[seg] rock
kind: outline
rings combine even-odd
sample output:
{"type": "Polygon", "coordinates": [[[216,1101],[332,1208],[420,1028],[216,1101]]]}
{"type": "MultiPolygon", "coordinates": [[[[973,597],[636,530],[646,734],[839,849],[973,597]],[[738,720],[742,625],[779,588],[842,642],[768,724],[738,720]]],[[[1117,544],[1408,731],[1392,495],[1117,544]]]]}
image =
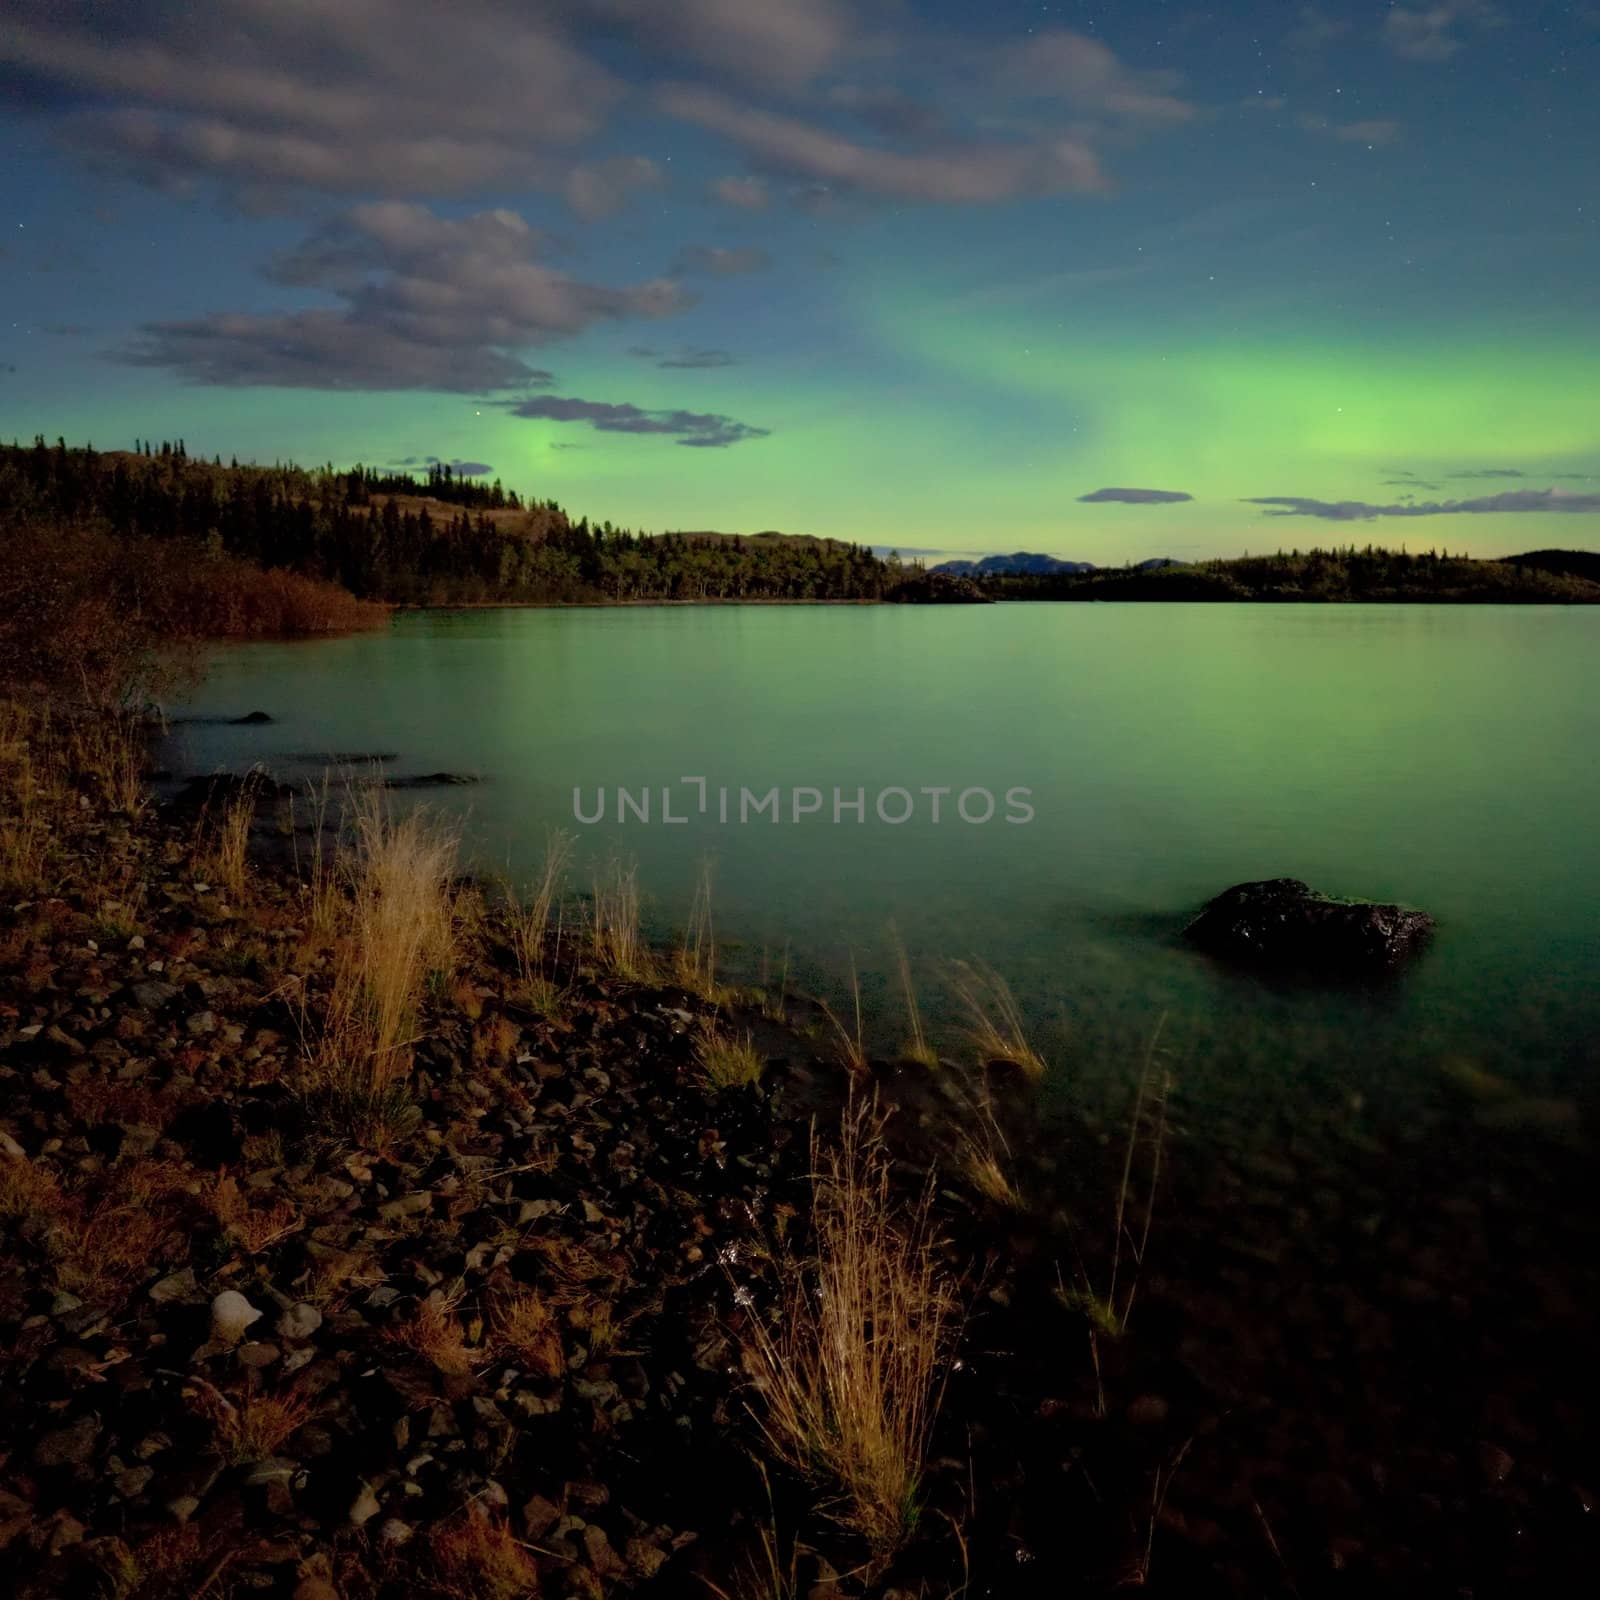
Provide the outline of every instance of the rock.
{"type": "Polygon", "coordinates": [[[434,787],[474,785],[480,781],[477,777],[441,771],[420,775],[394,777],[383,780],[387,789],[400,790],[434,787]]]}
{"type": "Polygon", "coordinates": [[[218,1025],[216,1016],[211,1010],[205,1010],[187,1017],[185,1026],[189,1034],[196,1037],[216,1031],[218,1025]]]}
{"type": "Polygon", "coordinates": [[[410,1525],[396,1518],[389,1518],[380,1526],[379,1537],[381,1543],[397,1546],[409,1542],[413,1536],[414,1530],[410,1525]]]}
{"type": "Polygon", "coordinates": [[[246,1330],[263,1315],[242,1294],[234,1290],[225,1290],[214,1298],[211,1309],[212,1331],[214,1339],[227,1344],[236,1343],[246,1330]]]}
{"type": "Polygon", "coordinates": [[[308,1339],[322,1326],[322,1312],[315,1307],[304,1303],[297,1303],[282,1313],[276,1323],[276,1330],[284,1339],[300,1341],[308,1339]]]}
{"type": "Polygon", "coordinates": [[[92,1415],[86,1415],[65,1426],[46,1433],[36,1443],[33,1453],[34,1463],[42,1468],[54,1468],[83,1465],[92,1457],[100,1431],[100,1422],[92,1415]]]}
{"type": "Polygon", "coordinates": [[[380,1502],[370,1485],[364,1483],[349,1510],[348,1517],[351,1524],[358,1527],[362,1526],[381,1510],[380,1502]]]}
{"type": "Polygon", "coordinates": [[[250,1342],[239,1346],[236,1355],[241,1365],[251,1369],[262,1369],[277,1361],[280,1352],[277,1346],[269,1342],[250,1342]]]}
{"type": "Polygon", "coordinates": [[[1424,912],[1393,904],[1337,899],[1318,893],[1299,880],[1285,878],[1237,884],[1210,901],[1184,930],[1184,936],[1214,956],[1252,966],[1336,976],[1371,974],[1394,969],[1419,950],[1435,925],[1424,912]]]}
{"type": "Polygon", "coordinates": [[[229,720],[229,725],[240,726],[252,726],[273,724],[275,720],[271,715],[261,710],[254,710],[249,713],[229,720]]]}
{"type": "Polygon", "coordinates": [[[154,1469],[146,1465],[127,1468],[115,1475],[112,1481],[117,1494],[125,1499],[131,1499],[142,1493],[154,1475],[154,1469]]]}
{"type": "Polygon", "coordinates": [[[306,1578],[299,1583],[292,1593],[291,1600],[342,1600],[338,1590],[330,1583],[323,1578],[312,1576],[306,1578]]]}
{"type": "Polygon", "coordinates": [[[178,995],[179,989],[175,986],[160,980],[151,979],[134,985],[131,992],[138,1005],[149,1010],[158,1010],[178,995]]]}

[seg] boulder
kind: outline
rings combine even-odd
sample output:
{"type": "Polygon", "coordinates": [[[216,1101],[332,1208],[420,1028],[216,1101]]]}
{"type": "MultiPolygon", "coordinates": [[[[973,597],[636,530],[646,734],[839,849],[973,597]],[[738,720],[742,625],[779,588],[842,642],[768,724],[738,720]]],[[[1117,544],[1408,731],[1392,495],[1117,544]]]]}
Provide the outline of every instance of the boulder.
{"type": "Polygon", "coordinates": [[[1319,893],[1298,880],[1285,878],[1237,884],[1210,901],[1184,931],[1187,938],[1214,956],[1247,965],[1331,976],[1371,974],[1394,970],[1421,948],[1435,924],[1424,912],[1394,904],[1336,898],[1319,893]]]}

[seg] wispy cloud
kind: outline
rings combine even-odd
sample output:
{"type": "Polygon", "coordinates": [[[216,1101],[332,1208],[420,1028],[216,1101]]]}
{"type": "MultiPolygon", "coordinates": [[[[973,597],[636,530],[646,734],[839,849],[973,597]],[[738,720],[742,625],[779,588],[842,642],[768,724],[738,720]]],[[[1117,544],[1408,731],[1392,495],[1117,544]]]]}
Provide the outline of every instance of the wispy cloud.
{"type": "Polygon", "coordinates": [[[1521,479],[1529,476],[1519,469],[1493,468],[1486,468],[1447,474],[1448,478],[1455,480],[1474,479],[1521,479]]]}
{"type": "Polygon", "coordinates": [[[718,448],[769,435],[770,430],[749,425],[723,415],[661,409],[649,410],[626,403],[605,403],[566,397],[543,396],[505,404],[512,416],[565,423],[583,423],[600,432],[673,436],[677,444],[699,448],[718,448]]]}
{"type": "Polygon", "coordinates": [[[677,274],[698,273],[721,277],[740,275],[763,270],[771,265],[772,259],[767,251],[754,247],[731,248],[700,246],[688,246],[680,251],[673,264],[672,271],[677,274]]]}
{"type": "Polygon", "coordinates": [[[151,324],[111,357],[130,365],[168,368],[193,383],[223,386],[275,386],[340,390],[402,390],[480,391],[547,384],[552,376],[524,361],[518,348],[576,334],[600,320],[667,317],[694,303],[679,282],[664,278],[620,289],[586,283],[556,271],[539,260],[541,240],[520,216],[503,208],[448,220],[415,203],[377,202],[359,206],[274,260],[267,273],[276,283],[331,292],[344,305],[273,314],[223,313],[151,324]]]}
{"type": "Polygon", "coordinates": [[[1106,487],[1078,497],[1081,503],[1167,504],[1191,501],[1194,497],[1187,492],[1140,488],[1128,488],[1106,487]]]}
{"type": "Polygon", "coordinates": [[[1571,492],[1553,487],[1547,490],[1515,490],[1468,500],[1381,505],[1358,501],[1328,502],[1312,498],[1288,496],[1250,497],[1243,502],[1268,507],[1267,516],[1305,516],[1338,521],[1370,520],[1383,517],[1408,517],[1463,514],[1517,513],[1573,513],[1600,512],[1600,493],[1571,492]]]}
{"type": "Polygon", "coordinates": [[[1448,60],[1465,46],[1465,35],[1474,29],[1487,29],[1500,25],[1503,19],[1496,7],[1483,0],[1437,0],[1432,4],[1420,7],[1392,6],[1385,19],[1382,35],[1385,43],[1394,53],[1408,59],[1431,62],[1448,60]]]}
{"type": "Polygon", "coordinates": [[[632,346],[627,353],[637,359],[650,361],[660,368],[676,370],[706,370],[724,368],[737,364],[737,357],[722,349],[685,347],[675,352],[663,352],[652,347],[632,346]]]}

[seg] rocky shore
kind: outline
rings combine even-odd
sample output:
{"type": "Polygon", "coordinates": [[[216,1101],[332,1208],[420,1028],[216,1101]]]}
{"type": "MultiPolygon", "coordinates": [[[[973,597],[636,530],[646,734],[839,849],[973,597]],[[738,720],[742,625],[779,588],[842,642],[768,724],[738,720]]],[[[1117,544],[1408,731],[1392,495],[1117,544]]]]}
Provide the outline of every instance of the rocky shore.
{"type": "Polygon", "coordinates": [[[50,883],[0,903],[0,1547],[19,1595],[501,1598],[622,1594],[871,1597],[1102,1592],[1136,1583],[1177,1595],[1520,1593],[1600,1560],[1593,1506],[1597,1265],[1582,1118],[1569,1107],[1528,1128],[1494,1115],[1499,1089],[1462,1073],[1407,1137],[1376,1134],[1351,1100],[1225,1138],[1155,1051],[1125,1104],[1044,1119],[1030,1062],[979,1049],[966,1060],[869,1061],[816,1002],[680,982],[666,957],[631,970],[574,938],[533,991],[493,896],[459,894],[453,969],[431,979],[408,1050],[405,1109],[381,1144],[354,1139],[315,1114],[301,1083],[337,960],[281,838],[276,797],[249,817],[248,864],[221,860],[214,817],[173,806],[118,813],[89,789],[51,813],[50,883]],[[900,1204],[925,1207],[949,1310],[917,1503],[891,1548],[863,1536],[825,1472],[795,1472],[772,1451],[761,1329],[776,1329],[816,1247],[817,1164],[848,1105],[873,1104],[900,1204]],[[713,1026],[749,1039],[755,1082],[714,1088],[703,1044],[713,1026]]]}

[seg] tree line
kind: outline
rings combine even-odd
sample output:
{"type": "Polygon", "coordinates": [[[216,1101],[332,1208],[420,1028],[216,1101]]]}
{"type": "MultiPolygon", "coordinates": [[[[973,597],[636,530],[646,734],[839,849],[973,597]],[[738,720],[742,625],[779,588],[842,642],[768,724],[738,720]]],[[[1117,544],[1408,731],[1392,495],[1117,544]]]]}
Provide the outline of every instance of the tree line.
{"type": "Polygon", "coordinates": [[[28,526],[90,527],[122,540],[167,540],[338,583],[358,597],[403,604],[606,602],[677,600],[870,600],[883,598],[904,581],[908,571],[853,543],[772,536],[648,535],[572,517],[553,500],[526,500],[496,481],[486,486],[436,463],[422,476],[372,469],[224,464],[188,456],[182,440],[108,454],[36,438],[31,446],[0,446],[0,514],[15,532],[28,526]]]}

